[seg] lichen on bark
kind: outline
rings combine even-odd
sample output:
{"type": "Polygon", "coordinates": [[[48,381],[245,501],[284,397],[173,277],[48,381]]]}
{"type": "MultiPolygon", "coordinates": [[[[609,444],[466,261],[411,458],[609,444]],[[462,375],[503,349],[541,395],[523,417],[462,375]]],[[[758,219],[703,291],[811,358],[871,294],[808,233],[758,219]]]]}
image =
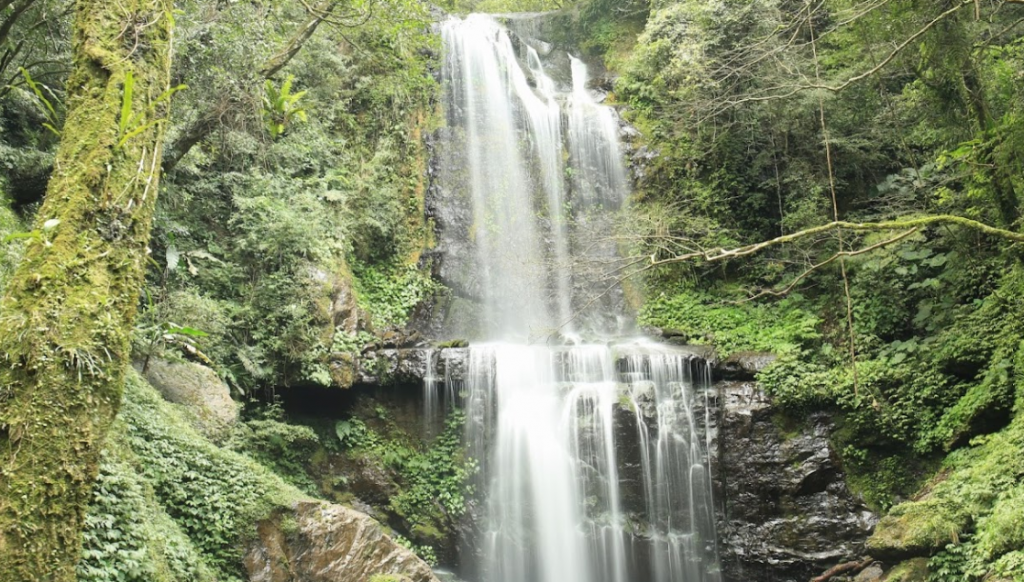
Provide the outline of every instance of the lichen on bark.
{"type": "Polygon", "coordinates": [[[36,220],[37,237],[31,241],[0,303],[0,582],[32,580],[74,581],[84,514],[96,476],[103,439],[117,412],[129,356],[129,338],[147,260],[147,248],[158,186],[161,139],[170,101],[158,99],[169,87],[173,20],[170,0],[78,0],[75,7],[74,64],[68,83],[68,114],[46,198],[36,220]]]}

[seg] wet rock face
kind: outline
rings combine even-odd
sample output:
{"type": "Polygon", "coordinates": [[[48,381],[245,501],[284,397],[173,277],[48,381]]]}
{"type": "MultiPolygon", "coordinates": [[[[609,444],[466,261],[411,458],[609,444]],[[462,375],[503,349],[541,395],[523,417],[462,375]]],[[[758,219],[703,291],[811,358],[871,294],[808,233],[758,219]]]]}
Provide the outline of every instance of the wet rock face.
{"type": "Polygon", "coordinates": [[[357,357],[350,354],[332,354],[331,359],[332,366],[344,364],[352,367],[353,373],[351,384],[370,386],[403,385],[420,385],[430,376],[431,368],[438,381],[447,378],[461,381],[467,373],[469,350],[465,348],[445,348],[440,350],[424,348],[402,348],[386,347],[368,349],[357,357]]]}
{"type": "Polygon", "coordinates": [[[712,455],[716,458],[716,490],[720,512],[718,535],[724,579],[733,582],[775,582],[808,580],[837,563],[855,559],[863,555],[864,543],[878,519],[846,486],[842,468],[827,439],[834,427],[828,414],[814,413],[797,427],[789,428],[782,423],[762,392],[754,383],[722,382],[717,385],[718,393],[717,425],[712,434],[712,455]]]}
{"type": "Polygon", "coordinates": [[[342,506],[310,501],[297,503],[291,513],[261,522],[258,526],[257,537],[246,551],[244,566],[250,582],[334,582],[340,580],[366,582],[376,575],[385,575],[397,580],[412,582],[438,582],[428,565],[409,551],[388,538],[379,524],[368,516],[342,506]]]}
{"type": "Polygon", "coordinates": [[[715,369],[717,377],[729,380],[754,380],[757,374],[766,368],[777,359],[776,355],[769,352],[757,352],[749,351],[734,353],[724,360],[718,363],[715,369]]]}

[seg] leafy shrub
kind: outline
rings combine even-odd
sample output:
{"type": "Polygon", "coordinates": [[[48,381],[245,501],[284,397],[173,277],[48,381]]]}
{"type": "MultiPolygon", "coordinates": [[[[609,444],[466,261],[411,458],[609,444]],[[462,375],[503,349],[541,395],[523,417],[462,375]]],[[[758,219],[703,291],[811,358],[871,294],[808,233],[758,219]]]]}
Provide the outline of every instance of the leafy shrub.
{"type": "MultiPolygon", "coordinates": [[[[185,534],[202,558],[197,568],[208,567],[219,580],[240,580],[242,542],[252,531],[255,522],[270,515],[273,509],[286,506],[303,496],[252,460],[236,453],[219,448],[196,433],[182,413],[166,402],[135,373],[131,372],[128,377],[121,411],[112,436],[113,441],[130,453],[130,469],[144,485],[137,487],[129,484],[127,495],[138,505],[139,491],[151,490],[154,499],[176,525],[177,530],[185,534]]],[[[129,523],[122,524],[116,516],[112,520],[120,531],[130,531],[134,526],[129,523]]],[[[102,509],[116,502],[101,498],[93,505],[102,509]]],[[[101,530],[88,534],[100,541],[109,535],[101,530]]],[[[93,524],[109,527],[104,519],[93,524]]],[[[122,511],[116,515],[128,517],[130,512],[122,511]]]]}
{"type": "Polygon", "coordinates": [[[143,480],[129,462],[117,458],[118,453],[131,457],[129,451],[119,451],[121,445],[114,440],[103,453],[100,470],[85,521],[82,556],[77,568],[78,580],[84,582],[212,582],[215,578],[192,543],[158,503],[148,483],[143,480]]]}
{"type": "Polygon", "coordinates": [[[359,285],[359,301],[361,306],[372,314],[375,327],[401,326],[406,324],[414,308],[434,293],[440,286],[428,274],[411,265],[400,266],[370,267],[357,268],[356,273],[359,285]]]}
{"type": "Polygon", "coordinates": [[[312,428],[273,420],[249,420],[235,427],[231,439],[230,447],[234,450],[247,454],[272,471],[290,484],[311,495],[316,495],[317,487],[307,473],[305,465],[312,456],[320,447],[320,439],[312,428]]]}
{"type": "Polygon", "coordinates": [[[802,298],[796,296],[788,298],[776,305],[749,303],[734,305],[725,304],[709,295],[689,291],[670,296],[662,295],[649,301],[643,306],[639,318],[640,324],[672,329],[685,335],[690,342],[713,344],[722,357],[741,350],[769,351],[778,354],[791,354],[820,338],[818,318],[801,306],[802,298]]]}

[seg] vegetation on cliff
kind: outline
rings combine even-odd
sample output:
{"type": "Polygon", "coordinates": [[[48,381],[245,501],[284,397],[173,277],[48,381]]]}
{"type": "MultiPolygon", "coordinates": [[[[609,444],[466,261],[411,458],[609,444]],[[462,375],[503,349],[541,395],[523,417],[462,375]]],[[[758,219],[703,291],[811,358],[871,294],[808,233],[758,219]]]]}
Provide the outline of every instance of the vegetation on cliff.
{"type": "Polygon", "coordinates": [[[1017,2],[862,2],[839,0],[810,4],[767,0],[711,2],[684,0],[633,2],[634,22],[586,10],[593,0],[565,19],[618,73],[612,96],[641,133],[634,162],[642,173],[632,213],[621,230],[640,262],[649,300],[641,309],[641,320],[730,350],[769,349],[782,356],[759,379],[796,418],[815,408],[840,411],[843,425],[834,437],[855,486],[881,511],[896,505],[871,542],[878,554],[933,556],[933,580],[1022,577],[1013,534],[1021,512],[1013,504],[1023,476],[995,456],[1024,454],[1013,436],[1021,414],[1014,402],[1024,393],[1021,326],[1020,203],[1024,143],[1021,120],[1024,61],[1019,30],[1024,7],[1017,2]],[[925,483],[946,453],[939,475],[922,490],[920,500],[899,505],[925,483]]]}
{"type": "MultiPolygon", "coordinates": [[[[277,388],[350,386],[354,373],[331,366],[358,357],[366,344],[406,324],[424,302],[445,290],[420,265],[433,233],[425,212],[430,134],[441,122],[437,106],[438,39],[430,33],[430,7],[414,0],[367,2],[179,2],[180,13],[158,2],[129,2],[128,10],[80,0],[76,26],[68,0],[0,1],[0,288],[6,289],[0,328],[5,364],[0,372],[0,556],[0,580],[25,578],[45,561],[70,580],[79,524],[87,531],[77,576],[84,580],[201,580],[238,578],[243,529],[302,494],[350,501],[354,479],[372,480],[390,495],[372,508],[406,533],[423,556],[441,552],[471,498],[465,484],[475,467],[458,446],[458,417],[431,443],[418,441],[394,421],[396,410],[366,404],[347,417],[296,424],[274,407],[253,406],[224,451],[183,428],[140,378],[129,372],[124,408],[100,457],[100,445],[118,407],[128,359],[188,358],[212,367],[240,396],[267,397],[277,388]],[[45,503],[55,528],[37,522],[35,508],[45,503]],[[172,116],[163,93],[181,83],[172,116]],[[37,483],[49,483],[65,500],[37,493],[37,483]],[[168,69],[170,22],[174,22],[175,61],[168,69]],[[60,552],[39,551],[38,545],[58,537],[60,552]],[[80,448],[82,468],[60,468],[80,448]],[[70,427],[83,437],[58,436],[70,427]]],[[[840,428],[833,437],[854,487],[885,516],[869,546],[874,553],[896,559],[929,558],[933,580],[1019,579],[1024,576],[1021,423],[1024,419],[1024,272],[1020,252],[1024,109],[1024,4],[1017,0],[826,0],[817,4],[774,0],[442,0],[440,6],[452,12],[559,9],[552,30],[613,69],[604,89],[640,135],[629,145],[638,186],[619,233],[623,251],[636,257],[640,324],[669,330],[721,351],[766,350],[781,356],[759,379],[793,418],[821,408],[839,412],[840,428]]],[[[921,576],[920,560],[904,565],[907,576],[921,576]]]]}

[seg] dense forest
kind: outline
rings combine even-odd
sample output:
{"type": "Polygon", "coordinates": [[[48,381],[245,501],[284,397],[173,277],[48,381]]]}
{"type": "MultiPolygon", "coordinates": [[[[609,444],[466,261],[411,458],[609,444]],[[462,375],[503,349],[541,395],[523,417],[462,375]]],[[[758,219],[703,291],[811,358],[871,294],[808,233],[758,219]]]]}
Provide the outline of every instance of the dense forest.
{"type": "Polygon", "coordinates": [[[753,352],[774,355],[756,375],[782,434],[797,434],[818,413],[834,420],[828,440],[849,490],[880,518],[859,554],[833,561],[884,560],[887,580],[971,581],[1024,580],[1024,200],[1024,2],[1014,0],[441,0],[434,4],[413,0],[0,0],[0,433],[0,580],[327,580],[313,576],[257,577],[259,559],[297,564],[300,550],[267,550],[270,523],[284,540],[313,527],[301,504],[329,502],[368,513],[384,526],[363,552],[396,552],[398,569],[364,570],[350,580],[430,580],[405,547],[430,564],[454,567],[465,522],[481,504],[476,460],[462,441],[467,416],[456,408],[430,425],[400,394],[420,389],[382,356],[387,350],[463,348],[475,339],[437,333],[437,322],[467,294],[439,275],[432,159],[446,125],[440,21],[472,12],[543,12],[546,39],[602,71],[590,85],[618,114],[633,188],[610,233],[620,257],[601,268],[604,285],[620,286],[637,330],[668,342],[713,346],[718,360],[753,352]]]}

